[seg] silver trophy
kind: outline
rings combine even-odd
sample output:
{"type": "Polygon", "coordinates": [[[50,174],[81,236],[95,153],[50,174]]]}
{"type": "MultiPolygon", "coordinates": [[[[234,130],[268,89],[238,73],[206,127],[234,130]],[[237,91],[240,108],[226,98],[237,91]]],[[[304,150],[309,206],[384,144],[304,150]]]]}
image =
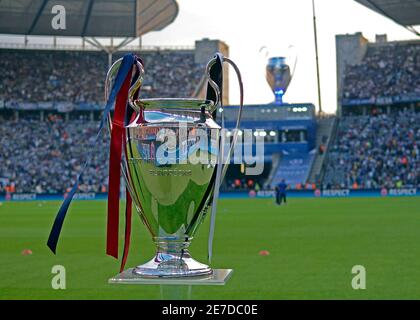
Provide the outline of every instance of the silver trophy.
{"type": "MultiPolygon", "coordinates": [[[[179,278],[211,275],[213,271],[208,265],[199,262],[191,257],[188,248],[201,223],[208,213],[215,214],[218,189],[226,171],[229,160],[222,161],[221,127],[214,119],[213,115],[218,112],[218,117],[224,117],[220,111],[220,91],[217,85],[210,77],[210,70],[216,62],[216,57],[208,63],[206,71],[207,79],[217,96],[216,101],[193,99],[135,99],[134,94],[141,86],[144,74],[143,66],[137,61],[137,69],[141,73],[129,92],[129,104],[136,112],[136,117],[126,128],[126,148],[121,170],[138,214],[150,233],[157,249],[154,257],[146,263],[135,267],[132,271],[135,276],[143,278],[179,278]]],[[[121,59],[113,64],[108,73],[105,86],[107,97],[111,83],[121,65],[121,59]]],[[[236,65],[229,59],[223,56],[223,62],[231,63],[238,72],[236,65]]],[[[228,154],[232,152],[236,137],[234,135],[228,154]]],[[[237,129],[239,129],[240,116],[242,111],[242,106],[238,114],[237,129]]],[[[212,216],[212,227],[214,231],[214,217],[212,216]]]]}
{"type": "MultiPolygon", "coordinates": [[[[289,52],[287,57],[278,55],[269,57],[267,61],[266,68],[266,79],[275,96],[274,104],[283,104],[283,97],[286,92],[291,80],[293,76],[296,65],[297,60],[297,56],[293,46],[288,46],[290,47],[284,51],[289,52]]],[[[263,47],[259,52],[265,52],[266,59],[269,55],[267,48],[263,47]]]]}

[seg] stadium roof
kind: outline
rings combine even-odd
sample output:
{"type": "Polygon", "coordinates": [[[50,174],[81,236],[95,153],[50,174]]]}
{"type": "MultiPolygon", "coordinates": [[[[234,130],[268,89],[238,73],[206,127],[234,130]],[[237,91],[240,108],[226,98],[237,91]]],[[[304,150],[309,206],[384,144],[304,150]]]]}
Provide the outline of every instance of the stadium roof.
{"type": "Polygon", "coordinates": [[[389,18],[402,25],[407,26],[420,25],[420,0],[354,0],[359,3],[389,18]]]}
{"type": "Polygon", "coordinates": [[[174,21],[178,13],[178,5],[176,0],[58,0],[1,0],[0,5],[0,34],[8,34],[58,36],[99,37],[138,37],[150,31],[159,31],[174,21]],[[54,5],[63,5],[66,13],[66,30],[53,30],[52,25],[52,19],[56,14],[51,13],[54,5]]]}

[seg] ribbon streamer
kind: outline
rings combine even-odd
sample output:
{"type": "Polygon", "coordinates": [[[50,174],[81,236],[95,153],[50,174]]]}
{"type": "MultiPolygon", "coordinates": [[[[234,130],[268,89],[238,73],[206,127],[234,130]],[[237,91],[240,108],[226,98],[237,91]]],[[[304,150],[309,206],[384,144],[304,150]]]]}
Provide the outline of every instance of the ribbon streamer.
{"type": "Polygon", "coordinates": [[[120,193],[121,171],[121,165],[123,145],[124,129],[124,121],[126,114],[128,96],[128,92],[130,87],[131,74],[127,74],[117,98],[112,123],[110,150],[108,190],[107,213],[108,211],[107,228],[107,246],[106,253],[111,256],[118,258],[119,216],[119,203],[120,193]]]}
{"type": "Polygon", "coordinates": [[[102,118],[98,128],[98,132],[95,139],[92,143],[86,160],[71,190],[67,195],[62,204],[55,218],[47,243],[47,245],[54,254],[56,254],[56,250],[61,231],[68,209],[75,194],[78,189],[78,187],[84,172],[92,157],[93,148],[98,140],[109,115],[109,113],[117,97],[121,90],[123,84],[128,75],[131,75],[131,71],[136,58],[133,54],[126,54],[123,59],[109,97],[103,112],[102,118]]]}

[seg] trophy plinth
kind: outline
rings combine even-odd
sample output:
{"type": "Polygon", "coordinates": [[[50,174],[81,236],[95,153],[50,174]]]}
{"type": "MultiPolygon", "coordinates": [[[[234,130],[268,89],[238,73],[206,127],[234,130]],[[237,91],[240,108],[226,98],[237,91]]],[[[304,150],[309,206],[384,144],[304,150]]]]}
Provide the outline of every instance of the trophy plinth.
{"type": "Polygon", "coordinates": [[[178,286],[206,285],[212,285],[218,286],[225,285],[231,277],[233,273],[233,269],[213,269],[213,272],[209,275],[190,277],[166,278],[147,278],[138,276],[134,271],[134,269],[130,268],[116,275],[108,280],[108,284],[138,284],[178,286]]]}
{"type": "Polygon", "coordinates": [[[193,298],[192,289],[193,286],[224,286],[231,277],[233,273],[233,269],[213,269],[211,274],[191,277],[146,277],[140,276],[135,272],[135,268],[130,268],[116,275],[108,280],[108,283],[114,285],[156,285],[160,286],[160,298],[164,300],[190,300],[193,298]]]}

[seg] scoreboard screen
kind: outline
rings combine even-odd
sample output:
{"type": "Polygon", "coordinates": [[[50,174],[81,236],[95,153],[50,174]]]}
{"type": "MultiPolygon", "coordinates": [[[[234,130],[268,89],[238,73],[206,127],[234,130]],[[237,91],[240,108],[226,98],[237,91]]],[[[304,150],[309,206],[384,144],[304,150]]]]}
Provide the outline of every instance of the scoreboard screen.
{"type": "MultiPolygon", "coordinates": [[[[315,119],[315,105],[308,103],[299,104],[288,104],[278,105],[274,104],[256,105],[244,105],[244,111],[242,115],[242,120],[256,121],[269,120],[277,120],[300,119],[315,119]]],[[[225,116],[227,121],[233,121],[237,118],[238,106],[227,106],[224,108],[225,116]]]]}

